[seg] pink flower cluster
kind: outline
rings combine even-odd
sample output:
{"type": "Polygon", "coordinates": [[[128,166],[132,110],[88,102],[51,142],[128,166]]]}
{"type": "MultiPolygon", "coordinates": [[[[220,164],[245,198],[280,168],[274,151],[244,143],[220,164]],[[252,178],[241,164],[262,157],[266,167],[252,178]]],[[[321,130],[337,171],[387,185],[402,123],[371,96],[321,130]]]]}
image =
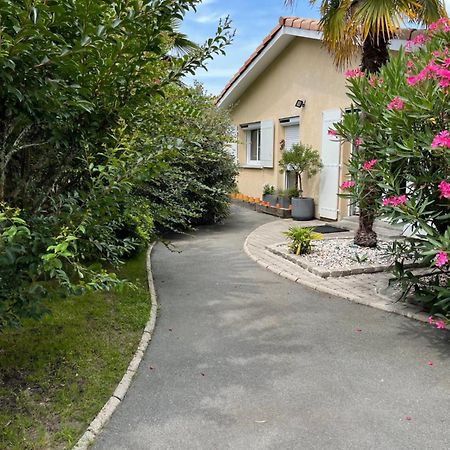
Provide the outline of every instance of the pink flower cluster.
{"type": "Polygon", "coordinates": [[[356,78],[365,76],[364,72],[363,72],[358,68],[354,68],[356,69],[351,69],[347,70],[344,74],[346,78],[356,78]]]}
{"type": "Polygon", "coordinates": [[[408,40],[405,47],[408,49],[409,49],[414,46],[424,45],[423,44],[430,39],[423,34],[418,34],[414,39],[410,40],[408,40]]]}
{"type": "Polygon", "coordinates": [[[363,165],[363,169],[368,171],[369,170],[370,170],[375,166],[378,161],[377,159],[371,159],[373,160],[365,161],[363,165]]]}
{"type": "Polygon", "coordinates": [[[347,181],[344,181],[340,186],[342,190],[346,190],[355,186],[355,181],[351,180],[347,181]]]}
{"type": "Polygon", "coordinates": [[[434,320],[432,316],[429,316],[428,319],[428,323],[433,326],[434,325],[435,325],[437,329],[445,329],[445,322],[442,320],[434,320]]]}
{"type": "Polygon", "coordinates": [[[360,137],[356,137],[354,140],[354,146],[358,147],[362,145],[363,141],[360,137]]]}
{"type": "Polygon", "coordinates": [[[449,183],[444,180],[442,180],[438,187],[440,191],[441,195],[440,196],[441,200],[443,198],[450,199],[450,183],[449,183]]]}
{"type": "Polygon", "coordinates": [[[375,87],[379,85],[383,84],[384,80],[382,78],[378,78],[376,75],[372,75],[368,80],[369,85],[373,87],[375,87]]]}
{"type": "Polygon", "coordinates": [[[437,64],[433,59],[416,75],[406,77],[408,85],[413,86],[419,82],[426,79],[436,79],[438,83],[441,88],[446,88],[450,86],[450,71],[448,68],[450,65],[450,58],[446,58],[441,65],[437,64]]]}
{"type": "Polygon", "coordinates": [[[433,148],[443,147],[446,148],[450,148],[450,133],[446,130],[444,130],[436,135],[433,140],[431,146],[433,148]]]}
{"type": "Polygon", "coordinates": [[[442,17],[437,21],[433,23],[430,24],[428,28],[430,32],[439,31],[437,30],[442,30],[445,32],[449,32],[450,30],[450,21],[447,17],[442,17]]]}
{"type": "Polygon", "coordinates": [[[402,196],[394,197],[390,197],[383,199],[383,206],[396,206],[403,205],[406,201],[406,195],[400,195],[402,196]]]}
{"type": "Polygon", "coordinates": [[[337,136],[337,131],[335,130],[329,129],[327,134],[329,135],[327,136],[337,136]]]}
{"type": "Polygon", "coordinates": [[[441,267],[445,266],[448,262],[448,254],[445,252],[441,250],[437,253],[436,257],[435,262],[436,267],[441,267]]]}
{"type": "Polygon", "coordinates": [[[390,110],[400,110],[404,108],[404,104],[400,97],[396,96],[387,106],[387,109],[390,110]]]}

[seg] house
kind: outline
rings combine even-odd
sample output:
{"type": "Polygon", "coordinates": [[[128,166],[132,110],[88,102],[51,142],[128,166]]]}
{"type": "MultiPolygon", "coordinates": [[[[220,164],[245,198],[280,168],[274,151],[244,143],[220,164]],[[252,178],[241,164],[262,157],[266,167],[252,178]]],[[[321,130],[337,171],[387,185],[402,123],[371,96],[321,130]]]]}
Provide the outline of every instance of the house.
{"type": "MultiPolygon", "coordinates": [[[[336,220],[353,214],[347,200],[338,197],[340,183],[346,179],[346,166],[351,150],[349,145],[340,145],[327,131],[339,120],[342,112],[351,104],[346,94],[346,83],[344,73],[335,67],[332,57],[322,45],[322,35],[318,20],[290,17],[281,17],[279,22],[224,88],[217,100],[218,106],[231,108],[232,120],[236,127],[238,139],[234,149],[240,166],[238,181],[239,192],[252,197],[261,197],[263,185],[268,184],[284,189],[296,186],[292,173],[280,173],[278,163],[283,149],[288,149],[295,143],[301,142],[312,146],[319,151],[324,166],[320,174],[305,182],[304,195],[315,198],[316,217],[336,220]]],[[[416,34],[417,30],[405,29],[399,31],[398,38],[391,41],[391,51],[397,50],[416,34]]],[[[353,67],[359,66],[357,60],[353,67]]]]}

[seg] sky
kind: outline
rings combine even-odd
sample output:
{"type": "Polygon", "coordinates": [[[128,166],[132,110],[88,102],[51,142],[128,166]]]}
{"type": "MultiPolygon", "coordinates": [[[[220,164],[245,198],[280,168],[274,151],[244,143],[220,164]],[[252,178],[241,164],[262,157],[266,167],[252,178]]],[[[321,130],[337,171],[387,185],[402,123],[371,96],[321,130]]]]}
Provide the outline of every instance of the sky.
{"type": "MultiPolygon", "coordinates": [[[[295,8],[286,7],[283,0],[204,0],[198,7],[196,13],[191,12],[185,17],[181,29],[193,42],[202,43],[208,38],[213,36],[220,18],[230,16],[233,26],[236,30],[236,35],[232,44],[226,48],[226,56],[218,56],[208,63],[208,72],[202,69],[197,72],[194,78],[203,83],[209,93],[217,95],[277,23],[280,16],[297,16],[311,18],[319,18],[318,6],[313,7],[309,4],[309,0],[297,0],[295,8]]],[[[450,12],[450,0],[445,0],[448,12],[450,12]]]]}

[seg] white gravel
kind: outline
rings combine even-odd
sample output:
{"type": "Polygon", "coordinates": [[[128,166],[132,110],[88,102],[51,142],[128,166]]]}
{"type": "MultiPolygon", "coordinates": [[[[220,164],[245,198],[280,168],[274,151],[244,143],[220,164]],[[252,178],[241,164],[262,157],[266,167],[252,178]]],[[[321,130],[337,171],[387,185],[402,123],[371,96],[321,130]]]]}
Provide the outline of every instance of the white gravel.
{"type": "Polygon", "coordinates": [[[345,270],[362,267],[381,266],[387,266],[391,264],[393,260],[387,249],[391,243],[387,241],[379,241],[376,248],[361,248],[353,243],[353,239],[335,238],[313,241],[312,246],[312,251],[310,254],[298,256],[303,260],[312,266],[314,266],[329,270],[345,270]]]}

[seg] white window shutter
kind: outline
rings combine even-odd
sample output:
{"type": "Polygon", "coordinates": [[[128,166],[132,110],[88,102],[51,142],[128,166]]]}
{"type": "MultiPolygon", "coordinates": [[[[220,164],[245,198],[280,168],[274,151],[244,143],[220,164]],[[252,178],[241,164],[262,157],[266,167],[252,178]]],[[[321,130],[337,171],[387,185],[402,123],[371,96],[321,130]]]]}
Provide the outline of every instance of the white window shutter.
{"type": "Polygon", "coordinates": [[[233,135],[235,139],[235,142],[233,142],[225,144],[225,146],[229,153],[232,155],[236,162],[237,162],[238,158],[238,128],[237,126],[233,126],[233,135]]]}
{"type": "Polygon", "coordinates": [[[261,121],[261,149],[260,153],[261,157],[261,165],[264,167],[273,168],[273,160],[274,138],[274,128],[273,121],[268,120],[266,121],[261,121]]]}
{"type": "Polygon", "coordinates": [[[288,126],[284,127],[285,133],[285,150],[290,150],[294,144],[299,144],[299,125],[291,125],[293,126],[288,126]]]}

